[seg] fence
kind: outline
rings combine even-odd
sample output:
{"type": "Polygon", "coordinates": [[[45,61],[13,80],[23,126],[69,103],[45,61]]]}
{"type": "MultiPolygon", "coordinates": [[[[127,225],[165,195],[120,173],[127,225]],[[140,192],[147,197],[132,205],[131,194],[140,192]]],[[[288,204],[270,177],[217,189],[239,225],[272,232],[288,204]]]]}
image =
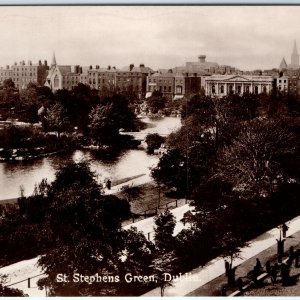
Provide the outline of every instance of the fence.
{"type": "Polygon", "coordinates": [[[133,213],[131,219],[127,220],[123,222],[122,227],[126,226],[127,225],[135,223],[144,219],[158,215],[161,212],[167,209],[173,209],[184,205],[188,203],[189,203],[190,199],[176,199],[162,204],[158,207],[156,206],[139,212],[133,213]]]}

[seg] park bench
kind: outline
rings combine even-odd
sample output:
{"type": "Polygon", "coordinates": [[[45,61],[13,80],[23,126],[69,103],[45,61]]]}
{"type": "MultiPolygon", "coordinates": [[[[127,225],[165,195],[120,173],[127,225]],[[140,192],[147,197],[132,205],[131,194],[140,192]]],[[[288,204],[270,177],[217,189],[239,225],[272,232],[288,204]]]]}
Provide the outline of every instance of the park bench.
{"type": "MultiPolygon", "coordinates": [[[[241,294],[249,289],[254,283],[252,280],[251,282],[247,284],[242,287],[242,290],[237,290],[234,292],[228,295],[229,297],[233,297],[241,295],[241,294]]],[[[257,282],[263,282],[269,275],[269,274],[265,272],[256,277],[257,282]]]]}

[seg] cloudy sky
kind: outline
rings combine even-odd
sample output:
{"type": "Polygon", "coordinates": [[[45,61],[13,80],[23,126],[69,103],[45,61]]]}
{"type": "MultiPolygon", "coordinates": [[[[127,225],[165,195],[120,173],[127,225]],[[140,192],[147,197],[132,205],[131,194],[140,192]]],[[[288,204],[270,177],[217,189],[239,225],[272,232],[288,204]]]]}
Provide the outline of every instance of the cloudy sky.
{"type": "Polygon", "coordinates": [[[294,40],[296,40],[300,51],[300,6],[284,6],[170,6],[142,7],[102,6],[68,7],[61,6],[57,7],[1,7],[0,14],[0,35],[1,41],[0,66],[11,65],[14,61],[29,60],[36,62],[40,59],[51,61],[53,50],[55,51],[58,64],[100,65],[102,67],[109,65],[120,67],[133,63],[137,65],[142,63],[155,69],[184,65],[186,61],[196,61],[199,54],[206,54],[208,61],[215,61],[221,64],[228,64],[243,69],[252,70],[258,68],[266,69],[278,66],[283,56],[289,64],[294,40]]]}

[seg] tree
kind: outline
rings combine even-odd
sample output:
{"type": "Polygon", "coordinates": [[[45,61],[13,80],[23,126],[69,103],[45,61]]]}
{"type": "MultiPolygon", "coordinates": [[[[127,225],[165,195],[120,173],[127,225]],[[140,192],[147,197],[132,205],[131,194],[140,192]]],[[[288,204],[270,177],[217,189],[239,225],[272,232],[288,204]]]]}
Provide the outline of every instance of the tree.
{"type": "Polygon", "coordinates": [[[97,273],[109,276],[115,276],[118,272],[121,263],[119,258],[123,248],[123,237],[120,227],[120,222],[130,215],[128,202],[120,200],[115,196],[108,196],[102,195],[102,189],[95,180],[93,174],[86,163],[70,163],[58,172],[55,180],[48,189],[45,210],[45,224],[48,229],[49,234],[53,235],[55,240],[52,247],[40,258],[39,264],[48,276],[39,283],[48,287],[51,295],[113,295],[117,289],[117,283],[113,284],[96,282],[89,284],[85,282],[57,282],[56,274],[66,274],[70,280],[77,273],[91,276],[97,273]]]}
{"type": "Polygon", "coordinates": [[[187,191],[187,170],[186,157],[177,149],[171,149],[161,157],[157,165],[151,172],[152,176],[158,184],[164,184],[170,188],[175,187],[179,195],[185,195],[187,191]]]}
{"type": "Polygon", "coordinates": [[[154,91],[150,97],[146,99],[147,103],[147,106],[149,110],[151,110],[152,113],[155,114],[160,110],[164,109],[166,105],[167,100],[163,97],[162,93],[157,91],[154,91]]]}
{"type": "Polygon", "coordinates": [[[59,139],[61,132],[67,130],[69,125],[69,121],[66,115],[66,112],[61,104],[57,103],[47,109],[46,115],[44,117],[44,127],[49,131],[56,131],[59,139]]]}
{"type": "Polygon", "coordinates": [[[7,281],[7,276],[2,274],[0,274],[0,297],[22,297],[26,296],[21,290],[13,288],[6,286],[5,285],[7,281]]]}
{"type": "Polygon", "coordinates": [[[3,82],[3,87],[6,89],[13,88],[14,90],[15,86],[14,81],[13,82],[12,78],[7,78],[9,79],[5,79],[3,82]]]}
{"type": "Polygon", "coordinates": [[[151,267],[153,271],[153,275],[155,276],[157,284],[160,287],[161,291],[161,298],[162,296],[163,298],[166,287],[171,286],[172,286],[172,284],[173,278],[169,279],[169,277],[173,275],[174,273],[177,258],[176,257],[173,252],[162,252],[158,257],[153,260],[151,267]],[[168,278],[165,277],[167,276],[168,278]]]}
{"type": "Polygon", "coordinates": [[[153,154],[155,149],[158,149],[165,140],[166,139],[158,134],[154,133],[155,134],[148,134],[145,139],[145,141],[147,144],[147,152],[151,154],[153,154]]]}
{"type": "Polygon", "coordinates": [[[296,157],[295,137],[291,134],[283,124],[277,121],[269,120],[255,120],[249,124],[246,124],[242,127],[238,136],[232,140],[231,146],[224,147],[219,157],[218,162],[219,167],[218,171],[218,175],[224,178],[233,185],[234,188],[245,194],[253,195],[259,197],[261,196],[266,197],[279,185],[282,180],[286,180],[289,177],[283,163],[287,159],[292,159],[296,157]]]}
{"type": "Polygon", "coordinates": [[[89,114],[90,120],[91,136],[96,140],[98,144],[112,145],[117,143],[119,139],[119,131],[121,128],[125,130],[131,130],[135,129],[135,124],[136,118],[132,110],[128,105],[125,98],[117,95],[115,96],[103,99],[101,104],[92,109],[91,113],[89,114]]]}
{"type": "Polygon", "coordinates": [[[176,220],[173,214],[168,210],[166,210],[166,211],[155,217],[155,234],[154,239],[156,247],[162,251],[167,252],[172,250],[174,246],[174,240],[175,240],[173,236],[174,230],[176,224],[176,220]]]}

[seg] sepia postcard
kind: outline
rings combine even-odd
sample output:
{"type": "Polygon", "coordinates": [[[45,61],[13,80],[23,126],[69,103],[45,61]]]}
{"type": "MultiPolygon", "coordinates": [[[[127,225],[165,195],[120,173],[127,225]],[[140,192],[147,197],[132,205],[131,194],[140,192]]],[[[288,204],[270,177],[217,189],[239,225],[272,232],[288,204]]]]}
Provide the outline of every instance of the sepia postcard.
{"type": "Polygon", "coordinates": [[[0,12],[1,51],[0,56],[0,297],[92,296],[162,297],[208,296],[300,296],[300,137],[300,5],[242,5],[106,5],[2,6],[0,12]]]}

